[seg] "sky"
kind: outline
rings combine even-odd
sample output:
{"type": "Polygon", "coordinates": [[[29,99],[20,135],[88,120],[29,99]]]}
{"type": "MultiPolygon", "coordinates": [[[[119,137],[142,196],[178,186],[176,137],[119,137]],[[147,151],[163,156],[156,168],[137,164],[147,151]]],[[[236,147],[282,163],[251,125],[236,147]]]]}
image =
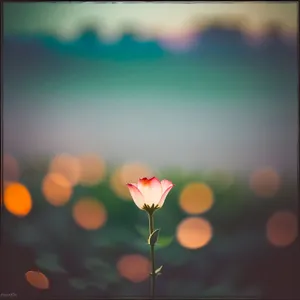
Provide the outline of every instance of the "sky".
{"type": "MultiPolygon", "coordinates": [[[[65,50],[63,55],[48,49],[50,54],[36,52],[33,56],[25,51],[20,55],[7,55],[4,61],[4,119],[5,151],[44,154],[98,152],[110,161],[119,162],[140,160],[153,166],[177,165],[189,168],[222,168],[230,170],[249,170],[270,165],[283,170],[287,168],[296,176],[297,152],[297,71],[295,65],[285,70],[280,70],[278,65],[271,70],[269,65],[258,64],[254,65],[249,61],[221,60],[224,51],[214,51],[221,58],[199,60],[193,56],[183,59],[181,55],[168,59],[144,59],[142,63],[138,61],[106,61],[102,59],[95,60],[87,55],[75,54],[70,50],[65,50]]],[[[182,4],[96,4],[79,3],[40,3],[4,4],[4,30],[6,34],[15,33],[23,34],[40,33],[66,35],[80,30],[84,23],[95,22],[100,30],[102,23],[108,35],[116,36],[123,24],[137,24],[139,28],[162,32],[168,35],[178,34],[191,29],[190,25],[196,17],[204,22],[206,17],[224,16],[233,19],[233,15],[246,16],[254,28],[260,28],[269,21],[277,21],[288,29],[297,30],[297,3],[246,2],[182,4]]]]}
{"type": "Polygon", "coordinates": [[[178,2],[174,3],[138,3],[122,4],[73,2],[75,3],[8,3],[4,4],[4,29],[5,33],[40,32],[46,32],[70,38],[77,35],[83,26],[93,24],[100,32],[106,36],[113,37],[118,36],[123,28],[124,24],[133,25],[138,25],[142,35],[166,35],[183,34],[193,29],[195,23],[204,25],[210,18],[220,17],[233,20],[237,17],[247,21],[249,30],[257,32],[262,30],[264,24],[275,21],[280,23],[286,31],[295,31],[297,27],[297,21],[298,1],[290,2],[238,2],[218,2],[210,3],[208,2],[187,4],[178,2]]]}

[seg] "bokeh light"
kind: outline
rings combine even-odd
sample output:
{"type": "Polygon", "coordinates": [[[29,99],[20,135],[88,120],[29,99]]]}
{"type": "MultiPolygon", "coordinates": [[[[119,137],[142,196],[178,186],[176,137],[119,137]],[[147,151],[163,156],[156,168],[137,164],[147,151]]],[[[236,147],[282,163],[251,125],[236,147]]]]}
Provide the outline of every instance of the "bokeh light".
{"type": "Polygon", "coordinates": [[[254,193],[258,196],[264,198],[269,198],[275,196],[278,191],[279,191],[281,183],[280,177],[278,173],[273,169],[268,167],[254,171],[251,175],[250,180],[250,186],[254,193]]]}
{"type": "Polygon", "coordinates": [[[213,231],[212,227],[208,221],[202,218],[196,217],[190,217],[183,220],[177,227],[176,236],[179,243],[182,246],[189,249],[197,249],[202,247],[208,244],[211,239],[213,235],[213,231]]]}
{"type": "Polygon", "coordinates": [[[11,213],[17,216],[21,217],[25,216],[31,211],[32,207],[32,201],[30,193],[27,188],[23,184],[17,183],[11,183],[5,188],[4,195],[4,204],[7,210],[11,213]]]}
{"type": "Polygon", "coordinates": [[[49,169],[49,173],[61,174],[64,177],[73,185],[75,185],[78,183],[80,176],[80,164],[79,159],[75,157],[68,154],[60,154],[62,155],[57,155],[52,161],[50,164],[49,169]]]}
{"type": "Polygon", "coordinates": [[[130,200],[132,199],[129,192],[128,187],[125,185],[128,183],[137,183],[140,178],[146,177],[150,177],[154,176],[154,174],[152,170],[147,166],[141,163],[130,163],[122,166],[121,168],[117,169],[111,177],[110,182],[111,187],[116,194],[123,199],[130,200]]]}
{"type": "Polygon", "coordinates": [[[19,165],[17,161],[12,155],[8,154],[4,154],[3,157],[3,180],[6,181],[18,181],[20,176],[20,170],[19,165]]]}
{"type": "Polygon", "coordinates": [[[6,188],[13,183],[15,182],[5,181],[4,181],[2,186],[1,187],[1,193],[0,198],[1,196],[0,201],[1,199],[1,205],[3,205],[3,201],[4,203],[3,199],[6,188]],[[3,189],[3,193],[2,191],[3,189]]]}
{"type": "Polygon", "coordinates": [[[203,183],[190,183],[183,189],[180,195],[180,205],[182,209],[186,212],[190,214],[197,214],[205,212],[211,208],[213,204],[214,199],[213,198],[213,192],[209,186],[203,183]]]}
{"type": "Polygon", "coordinates": [[[34,287],[38,289],[48,289],[49,287],[49,281],[47,277],[42,273],[38,271],[27,271],[25,275],[26,280],[34,287]]]}
{"type": "Polygon", "coordinates": [[[121,276],[132,282],[137,283],[141,282],[147,279],[149,275],[150,271],[150,261],[145,257],[141,255],[136,254],[133,254],[129,255],[125,255],[121,257],[117,263],[117,269],[121,276]]]}
{"type": "Polygon", "coordinates": [[[92,154],[84,154],[79,157],[80,169],[80,176],[79,181],[81,185],[86,186],[90,186],[95,185],[102,181],[103,180],[105,176],[106,170],[105,162],[104,161],[100,156],[92,154]]]}
{"type": "Polygon", "coordinates": [[[104,205],[96,199],[92,198],[81,198],[73,207],[73,217],[76,223],[81,227],[87,230],[94,230],[98,229],[104,225],[107,219],[107,213],[104,205]]]}
{"type": "Polygon", "coordinates": [[[67,203],[72,195],[73,192],[72,185],[63,175],[54,173],[50,173],[45,176],[45,177],[42,184],[42,191],[44,195],[44,196],[49,203],[55,206],[61,206],[67,203]]]}
{"type": "Polygon", "coordinates": [[[266,228],[267,232],[266,231],[268,241],[273,245],[277,247],[284,247],[289,245],[293,243],[297,237],[298,233],[297,216],[289,211],[280,211],[273,214],[268,220],[266,228]]]}
{"type": "Polygon", "coordinates": [[[122,184],[121,177],[121,173],[120,169],[115,170],[115,171],[110,178],[110,186],[113,191],[120,197],[124,199],[130,199],[130,195],[128,189],[126,185],[122,184]]]}

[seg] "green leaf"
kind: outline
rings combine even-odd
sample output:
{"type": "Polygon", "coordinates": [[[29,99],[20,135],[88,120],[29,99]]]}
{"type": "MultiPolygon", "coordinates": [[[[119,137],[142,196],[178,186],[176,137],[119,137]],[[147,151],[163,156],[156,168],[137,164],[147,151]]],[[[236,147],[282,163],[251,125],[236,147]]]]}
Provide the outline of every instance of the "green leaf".
{"type": "Polygon", "coordinates": [[[161,271],[163,267],[163,265],[160,266],[160,267],[155,270],[155,274],[156,276],[161,275],[161,271]]]}
{"type": "Polygon", "coordinates": [[[159,241],[156,246],[158,247],[156,248],[164,248],[170,245],[172,242],[174,238],[173,236],[159,236],[159,241]]]}
{"type": "Polygon", "coordinates": [[[155,245],[158,239],[160,229],[157,229],[153,231],[150,235],[148,239],[148,244],[153,245],[155,245]]]}
{"type": "MultiPolygon", "coordinates": [[[[164,235],[159,234],[159,241],[155,244],[157,250],[162,249],[167,247],[171,244],[174,239],[174,236],[164,235]]],[[[147,227],[140,226],[136,226],[136,229],[139,234],[144,238],[147,239],[149,235],[149,232],[147,227]]],[[[144,245],[142,247],[144,250],[144,245]]],[[[148,245],[147,242],[146,245],[148,245]]],[[[145,249],[148,250],[148,248],[145,249]]]]}

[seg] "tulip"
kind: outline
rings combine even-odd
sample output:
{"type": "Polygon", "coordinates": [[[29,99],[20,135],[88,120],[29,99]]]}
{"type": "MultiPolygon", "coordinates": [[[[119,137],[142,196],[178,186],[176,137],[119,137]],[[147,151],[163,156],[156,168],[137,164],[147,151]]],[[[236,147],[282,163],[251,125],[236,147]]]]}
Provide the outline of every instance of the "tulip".
{"type": "Polygon", "coordinates": [[[137,184],[132,183],[128,183],[127,185],[134,202],[140,209],[145,210],[149,212],[153,211],[162,207],[168,194],[174,185],[171,181],[165,180],[159,181],[155,176],[150,179],[145,178],[139,179],[137,184]]]}
{"type": "Polygon", "coordinates": [[[154,299],[155,283],[156,277],[161,274],[162,266],[155,270],[154,247],[158,239],[159,229],[154,230],[154,220],[153,215],[156,210],[161,208],[163,205],[167,196],[174,185],[171,181],[165,180],[159,181],[155,176],[149,179],[145,178],[139,179],[137,184],[132,183],[128,183],[127,185],[134,202],[141,210],[145,210],[148,214],[149,220],[149,234],[148,243],[150,246],[150,255],[152,268],[151,277],[151,293],[152,299],[154,299]]]}

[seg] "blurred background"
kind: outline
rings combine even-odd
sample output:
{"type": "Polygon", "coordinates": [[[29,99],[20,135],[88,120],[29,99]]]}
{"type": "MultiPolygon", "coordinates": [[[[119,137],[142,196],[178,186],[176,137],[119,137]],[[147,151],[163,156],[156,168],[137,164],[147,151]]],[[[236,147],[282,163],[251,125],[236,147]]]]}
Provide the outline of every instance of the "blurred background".
{"type": "Polygon", "coordinates": [[[75,3],[3,3],[3,124],[1,249],[0,294],[14,294],[21,298],[73,298],[147,297],[149,293],[149,256],[147,215],[135,206],[125,184],[149,176],[170,180],[176,185],[167,197],[164,207],[155,214],[155,226],[162,230],[156,252],[157,267],[164,264],[163,275],[158,278],[157,297],[255,297],[267,299],[299,299],[299,251],[297,205],[298,75],[298,2],[166,3],[97,4],[75,3]]]}

